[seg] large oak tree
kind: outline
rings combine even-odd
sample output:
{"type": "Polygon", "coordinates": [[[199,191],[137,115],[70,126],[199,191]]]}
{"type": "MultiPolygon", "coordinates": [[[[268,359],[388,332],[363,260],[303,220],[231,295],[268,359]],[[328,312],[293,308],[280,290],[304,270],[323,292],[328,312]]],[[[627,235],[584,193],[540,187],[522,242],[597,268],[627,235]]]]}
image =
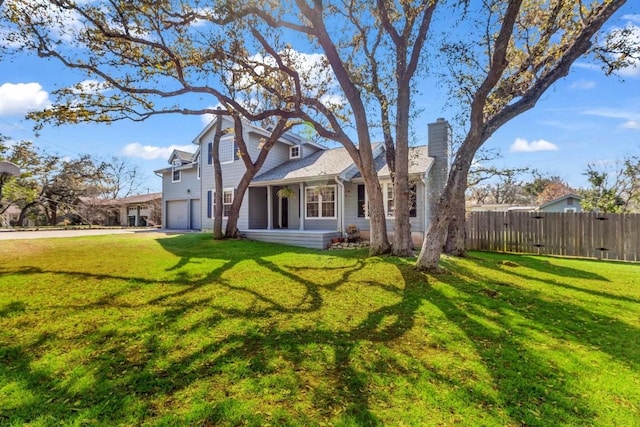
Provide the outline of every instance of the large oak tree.
{"type": "MultiPolygon", "coordinates": [[[[466,110],[468,126],[465,137],[455,156],[447,183],[438,205],[434,220],[430,224],[417,263],[419,269],[437,271],[439,259],[445,245],[454,255],[463,255],[465,251],[464,206],[467,178],[476,153],[495,131],[512,119],[534,107],[542,95],[556,82],[568,74],[571,66],[577,59],[590,52],[603,51],[603,45],[594,43],[594,38],[605,23],[625,2],[624,0],[608,0],[585,3],[579,0],[533,1],[512,0],[508,1],[493,0],[469,5],[480,7],[466,14],[467,21],[460,24],[466,30],[458,42],[453,36],[442,47],[448,61],[450,81],[455,94],[461,95],[461,104],[468,106],[466,110]]],[[[615,48],[626,55],[615,55],[614,68],[637,56],[637,47],[624,42],[624,34],[613,38],[620,44],[615,48]]]]}

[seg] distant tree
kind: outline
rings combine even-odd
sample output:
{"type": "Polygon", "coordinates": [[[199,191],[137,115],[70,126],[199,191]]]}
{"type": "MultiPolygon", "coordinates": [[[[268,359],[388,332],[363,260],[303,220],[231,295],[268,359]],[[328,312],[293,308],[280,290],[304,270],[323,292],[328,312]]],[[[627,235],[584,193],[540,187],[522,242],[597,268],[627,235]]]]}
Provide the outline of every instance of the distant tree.
{"type": "Polygon", "coordinates": [[[94,161],[99,167],[101,172],[96,183],[96,192],[98,197],[102,199],[112,199],[128,197],[138,193],[144,184],[140,167],[124,157],[113,156],[107,160],[94,159],[94,161]]]}
{"type": "Polygon", "coordinates": [[[522,175],[529,173],[530,169],[527,167],[518,168],[500,167],[494,165],[497,159],[501,158],[501,153],[496,149],[480,149],[475,157],[467,178],[467,200],[477,203],[485,204],[483,203],[509,204],[526,202],[522,196],[523,190],[522,175]]]}
{"type": "Polygon", "coordinates": [[[61,209],[77,215],[78,211],[75,207],[80,197],[89,195],[92,184],[97,180],[99,180],[102,172],[101,167],[96,165],[93,160],[89,155],[83,155],[76,159],[60,159],[58,163],[54,169],[50,170],[48,174],[41,176],[41,184],[42,186],[39,197],[39,203],[43,208],[49,224],[55,226],[58,222],[58,214],[61,209]]]}
{"type": "Polygon", "coordinates": [[[523,188],[525,194],[530,197],[532,201],[535,201],[548,185],[554,183],[560,183],[565,184],[564,180],[560,176],[554,175],[550,175],[544,174],[536,170],[532,170],[532,175],[533,179],[531,181],[524,183],[523,188]]]}
{"type": "Polygon", "coordinates": [[[559,180],[555,180],[548,183],[544,188],[538,195],[536,199],[536,204],[541,205],[568,195],[576,193],[577,192],[565,183],[559,180]]]}
{"type": "Polygon", "coordinates": [[[37,177],[43,174],[55,167],[58,161],[57,157],[48,155],[36,149],[30,141],[19,141],[10,146],[4,145],[1,155],[6,159],[14,163],[20,167],[21,174],[10,181],[4,191],[2,203],[5,209],[12,205],[19,207],[21,210],[17,224],[21,225],[29,211],[38,207],[41,187],[37,177]]]}
{"type": "Polygon", "coordinates": [[[9,146],[3,146],[0,155],[20,167],[21,174],[12,181],[10,186],[3,196],[3,205],[14,205],[22,209],[17,223],[21,225],[30,212],[39,212],[43,214],[47,224],[56,225],[60,211],[73,213],[77,211],[76,207],[79,197],[94,196],[95,183],[101,181],[103,164],[96,164],[89,155],[84,155],[74,159],[67,159],[37,148],[29,141],[20,141],[9,146]]]}
{"type": "Polygon", "coordinates": [[[581,203],[583,210],[599,212],[628,212],[640,210],[640,156],[628,156],[622,160],[609,167],[593,164],[589,164],[585,174],[590,185],[591,186],[581,192],[583,199],[581,203]]]}

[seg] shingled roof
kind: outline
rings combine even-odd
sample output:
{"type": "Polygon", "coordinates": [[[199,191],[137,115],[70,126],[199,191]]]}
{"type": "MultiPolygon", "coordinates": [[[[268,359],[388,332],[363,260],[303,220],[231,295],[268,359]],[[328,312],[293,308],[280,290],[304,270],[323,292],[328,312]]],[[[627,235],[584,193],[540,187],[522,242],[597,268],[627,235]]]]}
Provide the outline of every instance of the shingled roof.
{"type": "Polygon", "coordinates": [[[253,182],[286,181],[291,181],[319,177],[330,177],[339,175],[348,169],[353,166],[353,161],[344,147],[327,150],[322,150],[303,158],[288,161],[279,166],[264,173],[254,178],[253,182]]]}

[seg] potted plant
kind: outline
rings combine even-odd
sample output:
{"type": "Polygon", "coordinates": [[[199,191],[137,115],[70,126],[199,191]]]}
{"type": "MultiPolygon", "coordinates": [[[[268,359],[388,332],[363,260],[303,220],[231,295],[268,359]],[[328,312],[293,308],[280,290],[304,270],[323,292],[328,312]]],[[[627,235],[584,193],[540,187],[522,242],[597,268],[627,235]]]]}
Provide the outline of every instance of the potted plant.
{"type": "Polygon", "coordinates": [[[350,224],[345,228],[345,232],[347,235],[347,241],[350,242],[354,242],[358,240],[359,238],[359,228],[354,224],[350,224]]]}
{"type": "Polygon", "coordinates": [[[279,189],[276,193],[277,197],[281,199],[286,198],[295,198],[296,193],[291,188],[287,187],[284,187],[279,189]]]}

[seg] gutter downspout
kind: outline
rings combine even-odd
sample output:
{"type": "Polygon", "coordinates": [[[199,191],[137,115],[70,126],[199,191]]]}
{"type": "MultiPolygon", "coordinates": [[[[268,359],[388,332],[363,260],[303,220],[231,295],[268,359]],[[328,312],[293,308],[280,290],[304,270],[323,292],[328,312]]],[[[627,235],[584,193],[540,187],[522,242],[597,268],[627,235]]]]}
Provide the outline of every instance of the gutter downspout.
{"type": "Polygon", "coordinates": [[[424,186],[424,190],[423,192],[425,200],[423,204],[424,208],[423,209],[423,213],[424,217],[423,222],[424,224],[423,241],[425,237],[426,239],[426,234],[428,227],[429,220],[428,216],[429,206],[427,198],[428,198],[427,180],[427,174],[425,173],[421,178],[421,182],[422,182],[424,186]]]}
{"type": "Polygon", "coordinates": [[[340,236],[344,238],[344,227],[345,203],[345,199],[344,182],[339,176],[335,176],[335,181],[341,190],[340,207],[340,215],[338,221],[338,231],[340,232],[340,236]]]}

